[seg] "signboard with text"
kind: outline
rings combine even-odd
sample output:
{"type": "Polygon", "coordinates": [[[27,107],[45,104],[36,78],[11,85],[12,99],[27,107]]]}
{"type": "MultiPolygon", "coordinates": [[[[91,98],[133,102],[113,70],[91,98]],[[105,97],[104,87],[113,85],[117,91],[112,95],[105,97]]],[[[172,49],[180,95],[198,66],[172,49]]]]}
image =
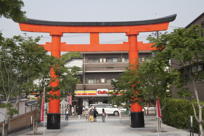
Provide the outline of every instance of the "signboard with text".
{"type": "Polygon", "coordinates": [[[97,89],[97,95],[101,95],[106,96],[108,95],[108,91],[110,90],[106,89],[97,89]]]}

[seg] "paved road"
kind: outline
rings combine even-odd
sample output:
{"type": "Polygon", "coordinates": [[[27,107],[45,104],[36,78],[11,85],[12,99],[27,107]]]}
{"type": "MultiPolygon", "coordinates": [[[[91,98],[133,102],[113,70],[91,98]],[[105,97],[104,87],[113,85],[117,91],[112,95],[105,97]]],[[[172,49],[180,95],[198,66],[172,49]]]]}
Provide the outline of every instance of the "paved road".
{"type": "MultiPolygon", "coordinates": [[[[43,128],[45,127],[39,127],[39,132],[46,136],[189,136],[189,132],[182,130],[177,129],[164,125],[162,125],[162,132],[158,133],[156,131],[156,122],[155,117],[146,117],[145,120],[145,128],[131,128],[130,125],[129,117],[121,117],[123,118],[115,117],[109,117],[105,123],[102,122],[100,117],[99,117],[97,122],[89,122],[84,119],[70,119],[68,122],[63,120],[61,123],[61,129],[59,130],[48,130],[43,128]]],[[[12,136],[20,136],[31,135],[32,132],[27,130],[27,131],[12,134],[12,136]]]]}

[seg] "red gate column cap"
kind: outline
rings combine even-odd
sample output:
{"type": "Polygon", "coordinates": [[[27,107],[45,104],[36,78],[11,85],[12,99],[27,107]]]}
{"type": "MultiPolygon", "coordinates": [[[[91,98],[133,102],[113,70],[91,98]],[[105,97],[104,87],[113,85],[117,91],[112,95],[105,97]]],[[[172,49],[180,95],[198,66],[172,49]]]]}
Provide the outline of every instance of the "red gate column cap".
{"type": "Polygon", "coordinates": [[[64,34],[62,32],[54,31],[49,33],[51,34],[49,35],[54,36],[62,36],[64,34]]]}
{"type": "Polygon", "coordinates": [[[146,20],[134,21],[128,21],[112,22],[65,22],[51,21],[39,20],[33,19],[29,19],[29,17],[26,21],[22,22],[19,23],[23,24],[27,24],[38,25],[55,26],[130,26],[143,25],[156,24],[170,22],[175,20],[176,16],[176,14],[174,14],[172,15],[155,19],[146,20]]]}
{"type": "Polygon", "coordinates": [[[136,36],[140,33],[138,31],[133,29],[134,30],[130,30],[127,32],[126,33],[127,36],[134,35],[136,36]]]}

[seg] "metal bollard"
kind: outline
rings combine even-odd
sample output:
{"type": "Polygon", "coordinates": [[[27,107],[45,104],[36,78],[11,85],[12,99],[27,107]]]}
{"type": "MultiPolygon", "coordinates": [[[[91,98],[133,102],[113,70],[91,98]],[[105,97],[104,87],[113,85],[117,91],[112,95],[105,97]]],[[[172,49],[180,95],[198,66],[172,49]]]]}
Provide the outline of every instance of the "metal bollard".
{"type": "Polygon", "coordinates": [[[191,114],[190,119],[190,136],[194,136],[193,125],[193,116],[191,114]]]}

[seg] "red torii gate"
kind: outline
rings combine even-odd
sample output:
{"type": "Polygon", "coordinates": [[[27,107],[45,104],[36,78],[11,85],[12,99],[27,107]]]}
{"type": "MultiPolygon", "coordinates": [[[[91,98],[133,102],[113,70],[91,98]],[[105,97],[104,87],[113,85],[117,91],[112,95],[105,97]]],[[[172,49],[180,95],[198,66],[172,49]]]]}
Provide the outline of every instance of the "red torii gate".
{"type": "MultiPolygon", "coordinates": [[[[104,52],[123,51],[127,51],[129,55],[129,60],[130,68],[133,69],[138,66],[138,55],[139,51],[148,51],[156,49],[150,46],[153,44],[146,44],[137,41],[137,37],[140,32],[146,32],[167,30],[170,22],[176,19],[176,14],[165,17],[156,19],[140,21],[115,22],[65,22],[45,21],[41,20],[27,19],[27,21],[20,23],[20,28],[22,31],[37,32],[42,32],[49,33],[52,38],[52,42],[48,42],[44,45],[42,45],[44,49],[51,52],[51,55],[57,58],[60,58],[62,52],[72,52],[70,51],[77,52],[104,52]],[[61,38],[63,35],[63,33],[90,33],[90,44],[68,44],[64,42],[61,42],[61,38]],[[124,42],[123,44],[100,44],[99,39],[99,33],[125,33],[128,37],[128,42],[124,42]]],[[[47,125],[47,129],[60,129],[60,99],[50,99],[49,105],[47,125]]],[[[131,106],[131,111],[140,113],[142,109],[140,105],[131,106]]],[[[55,87],[59,85],[59,81],[54,81],[50,83],[50,87],[55,87]]],[[[56,91],[50,91],[50,94],[60,96],[60,90],[56,91]]],[[[50,73],[52,78],[56,77],[54,70],[51,67],[50,73]]],[[[144,127],[144,125],[140,126],[137,127],[144,127]]]]}

